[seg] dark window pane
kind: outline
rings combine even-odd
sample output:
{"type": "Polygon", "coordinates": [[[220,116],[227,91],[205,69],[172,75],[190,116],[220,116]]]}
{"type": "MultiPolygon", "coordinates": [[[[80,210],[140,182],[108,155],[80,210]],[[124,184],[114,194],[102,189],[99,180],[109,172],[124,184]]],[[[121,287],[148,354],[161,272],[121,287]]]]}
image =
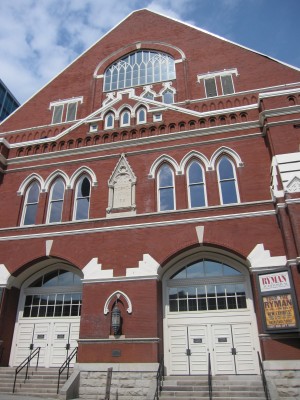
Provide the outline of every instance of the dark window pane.
{"type": "Polygon", "coordinates": [[[190,197],[191,207],[201,207],[205,206],[205,200],[204,185],[192,185],[194,186],[190,186],[190,197]]]}
{"type": "Polygon", "coordinates": [[[227,179],[233,179],[234,177],[233,167],[230,161],[225,157],[223,157],[219,163],[219,172],[220,180],[227,179]]]}
{"type": "Polygon", "coordinates": [[[232,76],[230,75],[224,75],[226,76],[221,76],[221,80],[222,84],[223,92],[224,95],[229,94],[230,94],[234,93],[234,89],[233,85],[232,76]]]}
{"type": "Polygon", "coordinates": [[[187,300],[179,300],[179,311],[187,311],[187,300]]]}
{"type": "Polygon", "coordinates": [[[37,317],[38,315],[38,307],[32,307],[31,312],[30,318],[31,317],[37,317]]]}
{"type": "Polygon", "coordinates": [[[88,198],[84,199],[83,198],[77,200],[76,216],[76,220],[88,219],[89,209],[89,200],[88,198]]]}
{"type": "Polygon", "coordinates": [[[227,300],[228,305],[228,309],[236,309],[237,307],[236,301],[235,297],[228,297],[227,300]]]}
{"type": "Polygon", "coordinates": [[[217,300],[218,309],[226,309],[227,307],[226,303],[226,299],[223,297],[218,297],[217,300]]]}
{"type": "Polygon", "coordinates": [[[244,296],[240,296],[242,297],[237,297],[238,308],[247,308],[246,297],[244,296]]]}
{"type": "Polygon", "coordinates": [[[24,221],[24,225],[31,225],[35,224],[37,210],[38,204],[30,204],[26,206],[26,211],[24,221]]]}
{"type": "Polygon", "coordinates": [[[27,201],[29,203],[34,203],[38,201],[39,197],[39,186],[36,182],[32,184],[28,192],[28,196],[27,201]]]}
{"type": "Polygon", "coordinates": [[[41,306],[39,310],[39,315],[37,316],[41,317],[45,317],[46,313],[46,311],[47,307],[45,306],[41,306]]]}
{"type": "Polygon", "coordinates": [[[165,91],[163,94],[163,103],[170,104],[174,102],[174,97],[173,92],[169,91],[165,91]]]}
{"type": "Polygon", "coordinates": [[[61,221],[62,216],[62,212],[63,202],[61,201],[57,201],[52,203],[51,204],[51,208],[49,220],[50,223],[59,222],[61,221]]]}
{"type": "Polygon", "coordinates": [[[63,105],[59,105],[54,107],[52,123],[54,124],[56,123],[60,123],[62,120],[63,109],[63,105]]]}
{"type": "Polygon", "coordinates": [[[216,299],[214,298],[209,298],[207,299],[208,303],[208,310],[215,310],[217,309],[216,304],[216,299]]]}
{"type": "Polygon", "coordinates": [[[170,304],[169,302],[170,307],[170,311],[173,312],[177,312],[178,310],[178,305],[177,300],[170,300],[170,304]]]}
{"type": "Polygon", "coordinates": [[[30,313],[31,307],[26,307],[24,308],[23,317],[29,317],[30,315],[30,313]]]}
{"type": "Polygon", "coordinates": [[[171,188],[167,188],[169,189],[161,189],[160,192],[160,209],[161,211],[170,210],[174,210],[174,204],[173,189],[171,188]]]}
{"type": "Polygon", "coordinates": [[[58,270],[55,270],[55,271],[48,273],[44,276],[44,281],[43,286],[49,287],[50,286],[57,286],[58,284],[58,270]]]}
{"type": "Polygon", "coordinates": [[[76,114],[77,104],[75,101],[74,103],[70,103],[68,104],[67,113],[66,121],[72,121],[76,119],[76,114]]]}
{"type": "Polygon", "coordinates": [[[197,300],[195,299],[189,299],[188,301],[189,311],[197,311],[197,300]]]}
{"type": "Polygon", "coordinates": [[[234,181],[224,181],[222,182],[221,182],[222,202],[224,204],[238,203],[237,202],[237,197],[235,183],[234,181]]]}
{"type": "Polygon", "coordinates": [[[196,162],[194,162],[190,165],[189,170],[189,183],[202,183],[203,181],[203,176],[202,169],[198,163],[196,162]]]}
{"type": "Polygon", "coordinates": [[[203,311],[207,310],[207,306],[206,299],[198,299],[198,309],[199,311],[203,311]]]}
{"type": "Polygon", "coordinates": [[[217,96],[217,92],[216,83],[214,78],[209,78],[204,80],[205,84],[206,92],[206,96],[209,97],[217,96]]]}

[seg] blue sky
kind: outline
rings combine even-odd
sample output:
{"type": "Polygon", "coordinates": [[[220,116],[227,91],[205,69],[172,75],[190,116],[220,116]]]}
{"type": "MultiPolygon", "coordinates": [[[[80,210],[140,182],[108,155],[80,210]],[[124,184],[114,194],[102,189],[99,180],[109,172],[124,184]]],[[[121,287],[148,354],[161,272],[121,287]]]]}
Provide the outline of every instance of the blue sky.
{"type": "Polygon", "coordinates": [[[121,0],[0,0],[0,77],[20,102],[24,102],[48,82],[79,55],[99,39],[105,33],[134,10],[144,8],[150,9],[191,24],[294,66],[300,68],[300,0],[121,0]]]}

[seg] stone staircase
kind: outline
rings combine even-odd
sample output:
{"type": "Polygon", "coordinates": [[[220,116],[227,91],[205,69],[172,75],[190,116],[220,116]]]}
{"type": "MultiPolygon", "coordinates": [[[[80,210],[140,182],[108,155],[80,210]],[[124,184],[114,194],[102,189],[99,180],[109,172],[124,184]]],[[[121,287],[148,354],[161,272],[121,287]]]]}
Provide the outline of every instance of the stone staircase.
{"type": "MultiPolygon", "coordinates": [[[[29,396],[50,399],[58,399],[57,390],[58,368],[39,368],[36,372],[34,368],[30,368],[28,374],[29,380],[28,378],[24,384],[25,372],[25,367],[18,375],[17,377],[14,396],[22,398],[29,396]]],[[[0,391],[1,395],[6,394],[12,394],[15,372],[15,368],[5,367],[0,367],[0,391]]],[[[61,377],[60,388],[66,382],[66,373],[61,377]]]]}
{"type": "MultiPolygon", "coordinates": [[[[224,400],[265,400],[265,396],[260,376],[250,375],[224,375],[222,376],[213,376],[212,381],[213,399],[224,400]]],[[[159,398],[162,400],[198,400],[209,399],[209,393],[207,380],[207,376],[167,376],[164,380],[161,394],[159,398]]]]}

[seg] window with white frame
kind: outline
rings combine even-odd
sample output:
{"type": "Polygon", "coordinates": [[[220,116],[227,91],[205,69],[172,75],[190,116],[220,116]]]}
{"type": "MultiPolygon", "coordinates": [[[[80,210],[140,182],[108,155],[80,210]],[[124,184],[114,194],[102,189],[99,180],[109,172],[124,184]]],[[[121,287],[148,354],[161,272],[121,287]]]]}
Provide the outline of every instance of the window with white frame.
{"type": "Polygon", "coordinates": [[[137,50],[139,51],[129,54],[115,62],[107,68],[104,74],[104,91],[109,91],[121,89],[139,85],[149,84],[151,83],[175,79],[176,78],[175,69],[175,63],[173,57],[167,54],[161,52],[146,50],[137,50]]]}
{"type": "Polygon", "coordinates": [[[158,174],[158,207],[159,211],[175,210],[175,198],[174,177],[173,172],[168,164],[163,164],[160,168],[158,174]]]}
{"type": "Polygon", "coordinates": [[[110,129],[114,128],[114,114],[111,112],[109,112],[105,117],[105,123],[104,125],[105,129],[110,129]]]}
{"type": "Polygon", "coordinates": [[[169,90],[165,90],[167,91],[164,91],[162,95],[162,99],[163,103],[168,104],[172,104],[174,101],[174,95],[173,91],[169,90]]]}
{"type": "Polygon", "coordinates": [[[63,179],[59,178],[55,180],[55,181],[51,188],[50,192],[48,210],[48,222],[51,223],[60,222],[62,218],[63,202],[64,198],[65,186],[63,179]]]}
{"type": "Polygon", "coordinates": [[[239,202],[237,183],[236,177],[235,168],[231,160],[228,157],[224,156],[219,160],[217,170],[218,170],[218,174],[219,186],[220,196],[222,204],[230,204],[239,202]]]}
{"type": "Polygon", "coordinates": [[[150,92],[147,92],[142,96],[147,99],[152,100],[154,99],[154,94],[150,92]]]}
{"type": "Polygon", "coordinates": [[[59,101],[50,103],[50,108],[52,111],[52,124],[56,124],[64,122],[68,122],[76,120],[77,114],[78,103],[82,103],[83,99],[82,97],[77,97],[79,98],[74,98],[72,99],[59,101]]]}
{"type": "Polygon", "coordinates": [[[213,310],[235,310],[247,308],[247,299],[245,279],[242,273],[236,269],[224,263],[210,259],[201,259],[186,266],[172,276],[168,283],[169,307],[169,312],[203,312],[213,310]]]}
{"type": "Polygon", "coordinates": [[[203,74],[197,76],[198,82],[202,81],[203,79],[206,97],[215,97],[219,95],[227,95],[231,94],[235,92],[233,77],[238,75],[236,67],[232,69],[226,70],[211,73],[203,74]],[[222,93],[219,93],[220,89],[217,87],[221,88],[222,93]]]}
{"type": "Polygon", "coordinates": [[[24,203],[23,212],[22,225],[34,225],[36,222],[36,218],[38,206],[40,191],[40,187],[38,183],[39,182],[34,181],[28,188],[25,195],[25,199],[24,203]]]}
{"type": "Polygon", "coordinates": [[[120,119],[120,126],[122,127],[131,125],[130,124],[130,118],[131,116],[129,111],[128,110],[124,110],[121,114],[120,119]]]}
{"type": "Polygon", "coordinates": [[[146,118],[147,115],[145,107],[140,107],[137,111],[137,123],[139,124],[146,123],[147,119],[146,118]]]}
{"type": "Polygon", "coordinates": [[[76,187],[75,193],[74,216],[73,220],[81,220],[88,219],[89,217],[90,196],[91,186],[90,180],[86,175],[82,175],[78,181],[76,187]]]}
{"type": "Polygon", "coordinates": [[[201,207],[206,206],[206,196],[204,176],[203,169],[201,165],[197,161],[193,161],[188,168],[188,183],[189,205],[191,208],[196,207],[201,207]]]}

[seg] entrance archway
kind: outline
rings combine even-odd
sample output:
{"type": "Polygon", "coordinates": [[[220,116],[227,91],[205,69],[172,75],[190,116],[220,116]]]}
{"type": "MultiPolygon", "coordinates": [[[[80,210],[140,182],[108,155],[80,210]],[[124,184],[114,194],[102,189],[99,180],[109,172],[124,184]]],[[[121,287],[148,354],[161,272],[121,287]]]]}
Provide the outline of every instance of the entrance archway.
{"type": "Polygon", "coordinates": [[[19,365],[30,353],[34,348],[41,347],[39,362],[39,366],[50,367],[57,367],[61,365],[69,354],[77,345],[79,334],[80,321],[82,298],[82,288],[81,275],[80,271],[63,262],[56,262],[29,277],[23,284],[21,288],[10,361],[11,366],[19,365]]]}
{"type": "Polygon", "coordinates": [[[256,320],[253,305],[251,285],[247,268],[235,258],[210,251],[203,251],[189,256],[183,256],[170,264],[163,278],[164,304],[164,344],[165,364],[168,375],[188,375],[207,374],[209,356],[211,360],[213,374],[259,374],[257,355],[259,344],[256,320]]]}

